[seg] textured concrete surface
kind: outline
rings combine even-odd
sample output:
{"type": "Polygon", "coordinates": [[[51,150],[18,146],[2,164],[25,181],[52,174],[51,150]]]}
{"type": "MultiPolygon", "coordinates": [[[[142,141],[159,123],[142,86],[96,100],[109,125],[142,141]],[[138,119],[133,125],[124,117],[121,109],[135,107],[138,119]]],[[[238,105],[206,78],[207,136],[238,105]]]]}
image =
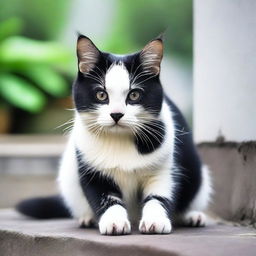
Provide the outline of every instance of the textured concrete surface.
{"type": "Polygon", "coordinates": [[[204,162],[210,167],[212,174],[213,186],[215,191],[211,206],[211,211],[225,219],[243,223],[243,224],[250,225],[256,228],[256,142],[252,142],[240,143],[229,142],[207,143],[203,143],[198,146],[200,154],[204,162]]]}
{"type": "Polygon", "coordinates": [[[101,236],[96,229],[78,229],[76,221],[66,219],[41,221],[28,219],[11,210],[0,210],[0,255],[7,256],[16,256],[21,255],[28,256],[32,255],[63,256],[77,256],[84,255],[93,256],[99,255],[124,256],[128,255],[136,256],[145,255],[150,256],[156,255],[160,256],[171,255],[177,255],[192,256],[196,255],[211,256],[224,256],[228,255],[237,256],[254,256],[255,252],[256,234],[255,230],[250,228],[219,225],[213,225],[203,228],[176,228],[172,234],[168,235],[141,235],[135,231],[132,235],[124,236],[101,236]]]}

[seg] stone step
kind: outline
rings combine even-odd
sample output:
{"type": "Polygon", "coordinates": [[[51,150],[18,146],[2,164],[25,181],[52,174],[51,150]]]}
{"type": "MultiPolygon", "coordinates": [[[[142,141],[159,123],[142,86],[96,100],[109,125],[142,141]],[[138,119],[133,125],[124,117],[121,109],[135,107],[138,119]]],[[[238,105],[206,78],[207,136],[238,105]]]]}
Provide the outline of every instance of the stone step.
{"type": "Polygon", "coordinates": [[[91,256],[104,256],[108,255],[115,256],[132,256],[130,255],[139,256],[173,256],[177,255],[182,256],[196,256],[200,255],[209,256],[225,256],[229,255],[238,256],[255,256],[255,250],[256,234],[254,229],[243,227],[237,227],[225,225],[219,225],[213,224],[204,228],[176,228],[172,234],[168,235],[143,235],[135,231],[131,235],[125,236],[101,236],[97,229],[79,229],[76,220],[67,219],[53,220],[37,220],[29,219],[17,213],[13,210],[0,210],[0,251],[2,256],[16,256],[20,255],[31,256],[39,255],[56,256],[82,256],[86,255],[91,256]]]}

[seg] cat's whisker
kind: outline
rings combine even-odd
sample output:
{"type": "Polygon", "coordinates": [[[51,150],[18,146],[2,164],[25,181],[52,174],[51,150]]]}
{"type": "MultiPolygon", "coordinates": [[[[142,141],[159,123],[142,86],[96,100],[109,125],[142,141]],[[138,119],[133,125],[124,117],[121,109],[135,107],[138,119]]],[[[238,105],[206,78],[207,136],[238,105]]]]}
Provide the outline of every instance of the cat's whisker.
{"type": "Polygon", "coordinates": [[[62,127],[71,123],[74,123],[75,121],[74,117],[73,119],[72,117],[71,119],[60,125],[53,129],[58,129],[62,127]]]}

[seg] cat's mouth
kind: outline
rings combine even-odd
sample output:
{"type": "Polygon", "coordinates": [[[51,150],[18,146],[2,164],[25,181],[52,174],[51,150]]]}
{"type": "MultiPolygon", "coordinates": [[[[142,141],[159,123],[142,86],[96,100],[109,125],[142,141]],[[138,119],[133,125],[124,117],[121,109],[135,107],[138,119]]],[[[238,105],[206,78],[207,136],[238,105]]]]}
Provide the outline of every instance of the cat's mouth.
{"type": "Polygon", "coordinates": [[[129,126],[119,123],[116,123],[112,125],[107,127],[108,130],[112,132],[126,132],[130,131],[130,130],[129,126]]]}

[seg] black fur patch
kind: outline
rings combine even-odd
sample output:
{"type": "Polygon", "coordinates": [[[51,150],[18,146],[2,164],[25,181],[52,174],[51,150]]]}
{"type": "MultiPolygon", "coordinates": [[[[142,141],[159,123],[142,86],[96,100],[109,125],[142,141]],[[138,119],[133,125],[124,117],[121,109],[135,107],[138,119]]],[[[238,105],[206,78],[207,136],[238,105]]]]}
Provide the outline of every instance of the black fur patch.
{"type": "Polygon", "coordinates": [[[202,165],[195,146],[193,140],[192,134],[183,116],[180,111],[176,106],[169,98],[165,97],[166,100],[172,112],[176,128],[175,135],[175,162],[177,170],[172,177],[177,185],[177,187],[174,192],[175,194],[175,209],[179,212],[183,212],[189,205],[189,204],[194,198],[201,184],[201,171],[202,165]]]}
{"type": "Polygon", "coordinates": [[[135,139],[135,143],[139,152],[142,154],[147,154],[152,152],[158,148],[162,143],[164,139],[165,134],[165,130],[164,123],[161,121],[156,120],[144,125],[144,129],[141,128],[137,135],[135,139]]]}
{"type": "Polygon", "coordinates": [[[108,58],[108,54],[104,53],[100,53],[100,56],[98,61],[96,64],[95,68],[88,74],[84,74],[79,71],[76,79],[73,85],[73,97],[76,108],[79,112],[88,112],[96,108],[99,103],[96,99],[95,96],[95,89],[100,86],[104,87],[106,85],[104,84],[105,76],[106,72],[110,66],[113,62],[108,58]],[[103,80],[102,81],[103,84],[100,84],[99,80],[103,80]]]}
{"type": "Polygon", "coordinates": [[[76,150],[76,155],[79,168],[78,169],[79,177],[81,186],[84,193],[87,199],[97,218],[98,218],[110,207],[117,204],[121,205],[125,207],[122,201],[122,195],[119,187],[115,184],[113,180],[107,177],[100,174],[100,172],[89,166],[82,158],[81,152],[78,150],[76,150]],[[119,198],[120,200],[115,199],[119,198]]]}

